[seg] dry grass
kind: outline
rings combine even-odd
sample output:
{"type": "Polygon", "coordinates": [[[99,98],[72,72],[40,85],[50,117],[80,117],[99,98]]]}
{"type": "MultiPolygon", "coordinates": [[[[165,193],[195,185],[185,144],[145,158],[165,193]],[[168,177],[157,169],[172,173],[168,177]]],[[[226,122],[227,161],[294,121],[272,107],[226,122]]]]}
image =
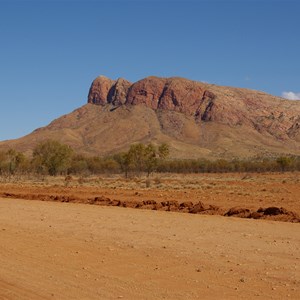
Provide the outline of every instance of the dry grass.
{"type": "Polygon", "coordinates": [[[140,201],[152,199],[157,200],[170,200],[198,202],[200,200],[206,203],[216,205],[223,207],[231,207],[238,206],[256,209],[261,206],[274,206],[283,207],[300,213],[300,200],[299,202],[300,188],[299,181],[300,175],[299,171],[294,173],[241,174],[156,174],[149,178],[143,177],[137,177],[126,179],[121,175],[109,175],[81,177],[72,176],[71,178],[61,177],[53,177],[49,176],[45,177],[24,176],[5,178],[0,178],[0,192],[36,194],[41,193],[75,195],[79,197],[86,198],[101,195],[114,199],[125,200],[136,200],[140,201]]]}

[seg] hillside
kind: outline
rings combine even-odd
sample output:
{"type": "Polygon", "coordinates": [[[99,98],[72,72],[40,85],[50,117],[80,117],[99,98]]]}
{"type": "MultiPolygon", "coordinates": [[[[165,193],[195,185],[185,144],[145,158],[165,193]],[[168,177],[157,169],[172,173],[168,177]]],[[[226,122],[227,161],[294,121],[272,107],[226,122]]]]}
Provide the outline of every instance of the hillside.
{"type": "Polygon", "coordinates": [[[26,136],[15,140],[0,142],[0,149],[6,149],[10,147],[29,153],[38,142],[47,139],[55,139],[70,145],[78,152],[93,155],[98,154],[105,155],[125,150],[134,142],[168,143],[171,148],[171,156],[175,158],[195,158],[199,157],[214,158],[250,157],[258,155],[268,155],[288,153],[300,155],[300,102],[286,100],[257,91],[213,85],[180,78],[165,78],[149,77],[132,84],[123,78],[113,81],[101,75],[93,81],[88,96],[88,103],[72,112],[53,121],[47,126],[38,129],[26,136]]]}

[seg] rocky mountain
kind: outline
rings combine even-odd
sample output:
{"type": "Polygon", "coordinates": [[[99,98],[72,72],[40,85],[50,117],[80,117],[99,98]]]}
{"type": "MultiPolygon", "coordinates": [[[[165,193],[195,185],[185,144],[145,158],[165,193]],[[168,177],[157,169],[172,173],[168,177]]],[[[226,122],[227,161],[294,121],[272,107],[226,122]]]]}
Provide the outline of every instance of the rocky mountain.
{"type": "Polygon", "coordinates": [[[47,126],[36,130],[32,133],[22,138],[0,143],[0,149],[12,147],[29,153],[37,142],[50,138],[69,144],[77,151],[87,154],[98,154],[105,155],[127,149],[134,142],[168,143],[171,148],[171,155],[176,158],[191,158],[204,157],[213,159],[222,157],[227,158],[277,155],[290,153],[300,155],[300,101],[289,101],[260,92],[246,89],[219,86],[175,77],[169,78],[148,77],[134,83],[121,78],[114,80],[101,76],[93,81],[89,91],[87,104],[71,113],[53,121],[47,126]]]}

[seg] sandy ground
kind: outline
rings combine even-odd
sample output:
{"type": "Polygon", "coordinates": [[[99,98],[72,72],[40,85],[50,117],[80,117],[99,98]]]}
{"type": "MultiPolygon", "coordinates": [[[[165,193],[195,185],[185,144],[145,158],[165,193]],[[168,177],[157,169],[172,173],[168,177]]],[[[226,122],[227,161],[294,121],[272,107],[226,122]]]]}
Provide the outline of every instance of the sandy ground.
{"type": "Polygon", "coordinates": [[[79,204],[6,199],[0,199],[0,299],[167,299],[299,299],[300,291],[300,229],[298,224],[261,220],[230,218],[133,209],[79,204]]]}

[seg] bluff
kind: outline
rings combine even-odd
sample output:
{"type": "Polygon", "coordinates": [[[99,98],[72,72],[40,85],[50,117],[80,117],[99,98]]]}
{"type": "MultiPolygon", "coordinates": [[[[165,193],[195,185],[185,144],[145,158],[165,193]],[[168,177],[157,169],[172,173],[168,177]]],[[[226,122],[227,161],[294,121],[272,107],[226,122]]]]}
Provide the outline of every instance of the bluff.
{"type": "Polygon", "coordinates": [[[69,114],[56,119],[47,126],[38,129],[26,136],[16,140],[0,142],[0,149],[11,147],[30,153],[37,142],[50,138],[56,139],[73,147],[76,151],[86,154],[97,155],[107,155],[128,149],[129,145],[136,142],[168,143],[171,148],[171,155],[175,158],[232,158],[289,154],[300,155],[300,101],[290,101],[261,92],[247,89],[219,86],[176,77],[168,78],[148,77],[133,83],[121,78],[114,80],[101,76],[93,81],[89,90],[87,104],[69,114]]]}
{"type": "Polygon", "coordinates": [[[113,81],[103,76],[100,76],[94,80],[91,86],[88,97],[88,103],[101,105],[110,104],[117,105],[115,104],[136,105],[143,104],[148,107],[155,110],[160,109],[180,112],[189,115],[194,115],[198,117],[206,119],[209,108],[213,103],[215,96],[212,92],[208,91],[202,83],[184,79],[182,78],[166,78],[149,77],[132,84],[128,81],[121,78],[116,81],[113,81]]]}

